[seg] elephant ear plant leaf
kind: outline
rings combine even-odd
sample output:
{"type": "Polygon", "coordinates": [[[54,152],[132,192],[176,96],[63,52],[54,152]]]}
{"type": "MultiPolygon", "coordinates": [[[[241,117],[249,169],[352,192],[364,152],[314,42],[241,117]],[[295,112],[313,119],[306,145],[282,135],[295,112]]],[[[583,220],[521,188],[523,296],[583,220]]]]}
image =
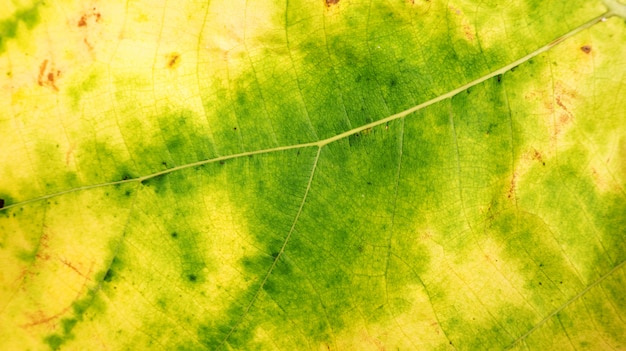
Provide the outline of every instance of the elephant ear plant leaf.
{"type": "Polygon", "coordinates": [[[626,5],[618,0],[512,0],[290,0],[136,1],[5,0],[0,15],[0,350],[626,350],[626,5]]]}

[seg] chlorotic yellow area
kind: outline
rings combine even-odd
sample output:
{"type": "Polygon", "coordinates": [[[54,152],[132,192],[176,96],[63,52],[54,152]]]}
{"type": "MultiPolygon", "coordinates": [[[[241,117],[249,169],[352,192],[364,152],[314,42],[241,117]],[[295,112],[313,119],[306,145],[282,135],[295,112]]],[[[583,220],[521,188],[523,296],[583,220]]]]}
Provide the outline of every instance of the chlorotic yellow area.
{"type": "Polygon", "coordinates": [[[370,350],[375,351],[386,350],[390,348],[431,350],[449,343],[441,327],[434,312],[428,295],[422,286],[416,285],[405,285],[398,290],[394,288],[390,293],[389,300],[402,299],[403,304],[411,306],[397,315],[389,311],[389,304],[394,301],[388,301],[386,308],[380,312],[386,315],[384,323],[363,321],[356,322],[348,328],[337,335],[335,340],[331,342],[324,342],[319,345],[319,350],[370,350]]]}
{"type": "MultiPolygon", "coordinates": [[[[10,270],[3,270],[4,274],[11,275],[12,279],[2,292],[0,299],[5,302],[0,316],[0,338],[7,349],[24,349],[28,347],[42,348],[36,344],[41,341],[41,337],[53,332],[59,328],[61,319],[74,315],[73,304],[78,301],[87,297],[90,290],[98,289],[103,272],[108,267],[111,251],[119,240],[119,234],[123,229],[128,218],[128,209],[110,211],[106,209],[115,207],[119,202],[106,196],[106,188],[88,192],[77,192],[57,197],[46,205],[37,203],[25,206],[46,207],[45,214],[40,220],[38,232],[40,237],[34,246],[26,248],[30,253],[29,257],[18,252],[12,257],[5,257],[6,268],[19,267],[23,270],[18,273],[10,270]],[[85,203],[92,204],[84,207],[85,203]]],[[[11,244],[24,246],[22,229],[32,229],[17,223],[15,228],[4,228],[8,232],[14,233],[14,237],[6,239],[11,244]]],[[[28,219],[21,218],[27,223],[28,219]]]]}
{"type": "MultiPolygon", "coordinates": [[[[93,313],[93,323],[78,324],[73,332],[77,335],[89,335],[95,332],[106,341],[108,347],[124,349],[128,347],[143,349],[153,342],[151,335],[158,329],[167,328],[170,336],[179,336],[171,340],[166,336],[158,340],[168,345],[176,344],[182,340],[197,340],[196,328],[203,323],[220,320],[239,294],[255,282],[244,275],[245,271],[241,264],[243,257],[259,255],[258,247],[251,238],[244,213],[230,198],[229,192],[224,190],[226,180],[222,178],[205,179],[206,185],[200,185],[194,197],[175,196],[169,200],[162,198],[148,187],[140,191],[133,205],[138,209],[129,220],[127,233],[122,243],[124,253],[117,258],[121,263],[120,267],[112,266],[114,277],[101,294],[108,304],[104,313],[93,313]],[[192,212],[193,216],[173,217],[172,213],[164,213],[153,203],[159,203],[173,212],[182,208],[192,212]],[[174,221],[180,221],[186,229],[174,232],[165,228],[174,221]],[[193,281],[188,280],[193,273],[193,281]]],[[[69,348],[86,349],[99,348],[98,340],[82,338],[68,342],[69,348]]]]}
{"type": "Polygon", "coordinates": [[[125,18],[123,4],[118,2],[71,2],[67,1],[50,6],[40,5],[39,15],[44,21],[25,34],[29,40],[10,40],[6,41],[7,51],[0,58],[0,70],[4,76],[2,89],[10,98],[0,100],[0,109],[6,119],[2,125],[17,132],[5,134],[0,143],[1,150],[0,163],[12,165],[1,169],[0,177],[14,185],[12,196],[17,200],[28,199],[45,192],[46,185],[42,175],[54,173],[53,178],[64,172],[73,172],[77,170],[73,159],[78,141],[72,138],[72,131],[79,129],[83,113],[72,113],[64,92],[77,80],[82,81],[93,68],[107,62],[115,51],[121,26],[125,18]],[[33,168],[39,161],[32,156],[45,154],[50,169],[44,170],[33,168]],[[41,150],[42,145],[46,145],[46,150],[41,150]],[[30,179],[30,183],[23,180],[30,179]]]}

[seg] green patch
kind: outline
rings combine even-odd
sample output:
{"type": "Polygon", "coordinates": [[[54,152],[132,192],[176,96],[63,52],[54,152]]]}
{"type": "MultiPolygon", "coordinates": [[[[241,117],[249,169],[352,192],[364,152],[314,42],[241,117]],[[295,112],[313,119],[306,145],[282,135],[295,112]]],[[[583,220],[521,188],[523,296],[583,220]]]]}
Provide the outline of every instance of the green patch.
{"type": "MultiPolygon", "coordinates": [[[[511,4],[398,0],[387,2],[294,0],[282,5],[271,2],[223,2],[125,6],[114,2],[91,9],[102,26],[77,42],[50,43],[55,65],[69,65],[57,81],[60,94],[48,95],[17,84],[20,53],[6,54],[12,94],[0,116],[11,155],[0,156],[7,167],[0,178],[0,257],[6,258],[1,289],[0,345],[5,348],[130,349],[296,350],[485,349],[623,348],[622,326],[626,217],[622,160],[624,115],[617,102],[623,100],[622,68],[624,21],[600,20],[603,2],[551,2],[527,0],[511,4]],[[32,318],[59,318],[41,328],[22,328],[32,318]],[[514,62],[541,48],[548,50],[530,60],[514,62]],[[53,294],[69,294],[80,294],[55,303],[53,294]],[[93,61],[106,63],[106,70],[93,70],[93,61]]],[[[21,13],[0,25],[0,53],[9,48],[5,41],[42,19],[51,33],[64,32],[68,21],[21,13]]],[[[62,9],[73,26],[86,9],[69,4],[62,9]]]]}
{"type": "Polygon", "coordinates": [[[39,13],[42,3],[40,2],[35,2],[30,6],[16,11],[11,17],[0,20],[0,55],[6,51],[6,46],[9,39],[16,38],[19,34],[20,25],[25,26],[27,30],[31,30],[40,22],[40,13],[39,13]]]}
{"type": "Polygon", "coordinates": [[[88,73],[83,79],[71,86],[67,88],[66,92],[70,98],[70,104],[74,111],[80,111],[80,107],[84,96],[93,92],[100,86],[101,74],[100,72],[95,70],[88,73]]]}

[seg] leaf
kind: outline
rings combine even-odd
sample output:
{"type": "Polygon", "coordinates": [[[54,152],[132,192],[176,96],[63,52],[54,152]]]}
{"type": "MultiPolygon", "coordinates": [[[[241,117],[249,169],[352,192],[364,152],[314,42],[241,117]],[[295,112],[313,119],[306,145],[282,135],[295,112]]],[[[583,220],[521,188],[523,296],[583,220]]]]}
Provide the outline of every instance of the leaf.
{"type": "Polygon", "coordinates": [[[13,2],[1,11],[0,58],[1,73],[0,140],[0,349],[151,350],[388,350],[625,349],[626,176],[626,8],[617,1],[406,1],[319,1],[103,2],[13,2]]]}

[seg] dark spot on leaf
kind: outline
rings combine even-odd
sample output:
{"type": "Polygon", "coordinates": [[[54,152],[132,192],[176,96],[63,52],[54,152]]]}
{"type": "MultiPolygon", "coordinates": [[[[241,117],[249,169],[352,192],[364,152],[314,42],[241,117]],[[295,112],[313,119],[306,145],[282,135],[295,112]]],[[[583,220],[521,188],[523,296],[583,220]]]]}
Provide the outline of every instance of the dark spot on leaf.
{"type": "Polygon", "coordinates": [[[104,276],[103,281],[106,282],[110,282],[113,278],[115,274],[113,270],[112,269],[108,269],[104,276]]]}
{"type": "Polygon", "coordinates": [[[188,277],[187,277],[190,282],[196,282],[197,280],[197,276],[194,274],[189,274],[188,277]]]}
{"type": "Polygon", "coordinates": [[[339,3],[339,0],[325,0],[325,4],[328,8],[329,7],[333,5],[335,5],[339,3]]]}
{"type": "Polygon", "coordinates": [[[5,204],[5,200],[4,199],[0,199],[0,209],[4,207],[5,204]]]}
{"type": "Polygon", "coordinates": [[[542,282],[539,282],[539,285],[542,285],[542,282]]]}
{"type": "Polygon", "coordinates": [[[232,129],[236,131],[237,129],[237,127],[235,127],[232,129]]]}
{"type": "Polygon", "coordinates": [[[225,163],[226,162],[222,160],[220,161],[219,162],[220,165],[224,165],[225,163]]]}
{"type": "Polygon", "coordinates": [[[580,48],[585,54],[589,54],[590,53],[592,49],[590,45],[585,45],[580,48]]]}
{"type": "Polygon", "coordinates": [[[497,77],[497,82],[500,83],[502,79],[502,74],[499,74],[497,77]]]}
{"type": "Polygon", "coordinates": [[[180,63],[181,59],[181,57],[179,53],[169,53],[171,54],[167,55],[167,67],[171,69],[174,69],[178,67],[180,63]]]}
{"type": "Polygon", "coordinates": [[[173,238],[176,239],[178,236],[177,232],[173,232],[169,235],[173,238]]]}

